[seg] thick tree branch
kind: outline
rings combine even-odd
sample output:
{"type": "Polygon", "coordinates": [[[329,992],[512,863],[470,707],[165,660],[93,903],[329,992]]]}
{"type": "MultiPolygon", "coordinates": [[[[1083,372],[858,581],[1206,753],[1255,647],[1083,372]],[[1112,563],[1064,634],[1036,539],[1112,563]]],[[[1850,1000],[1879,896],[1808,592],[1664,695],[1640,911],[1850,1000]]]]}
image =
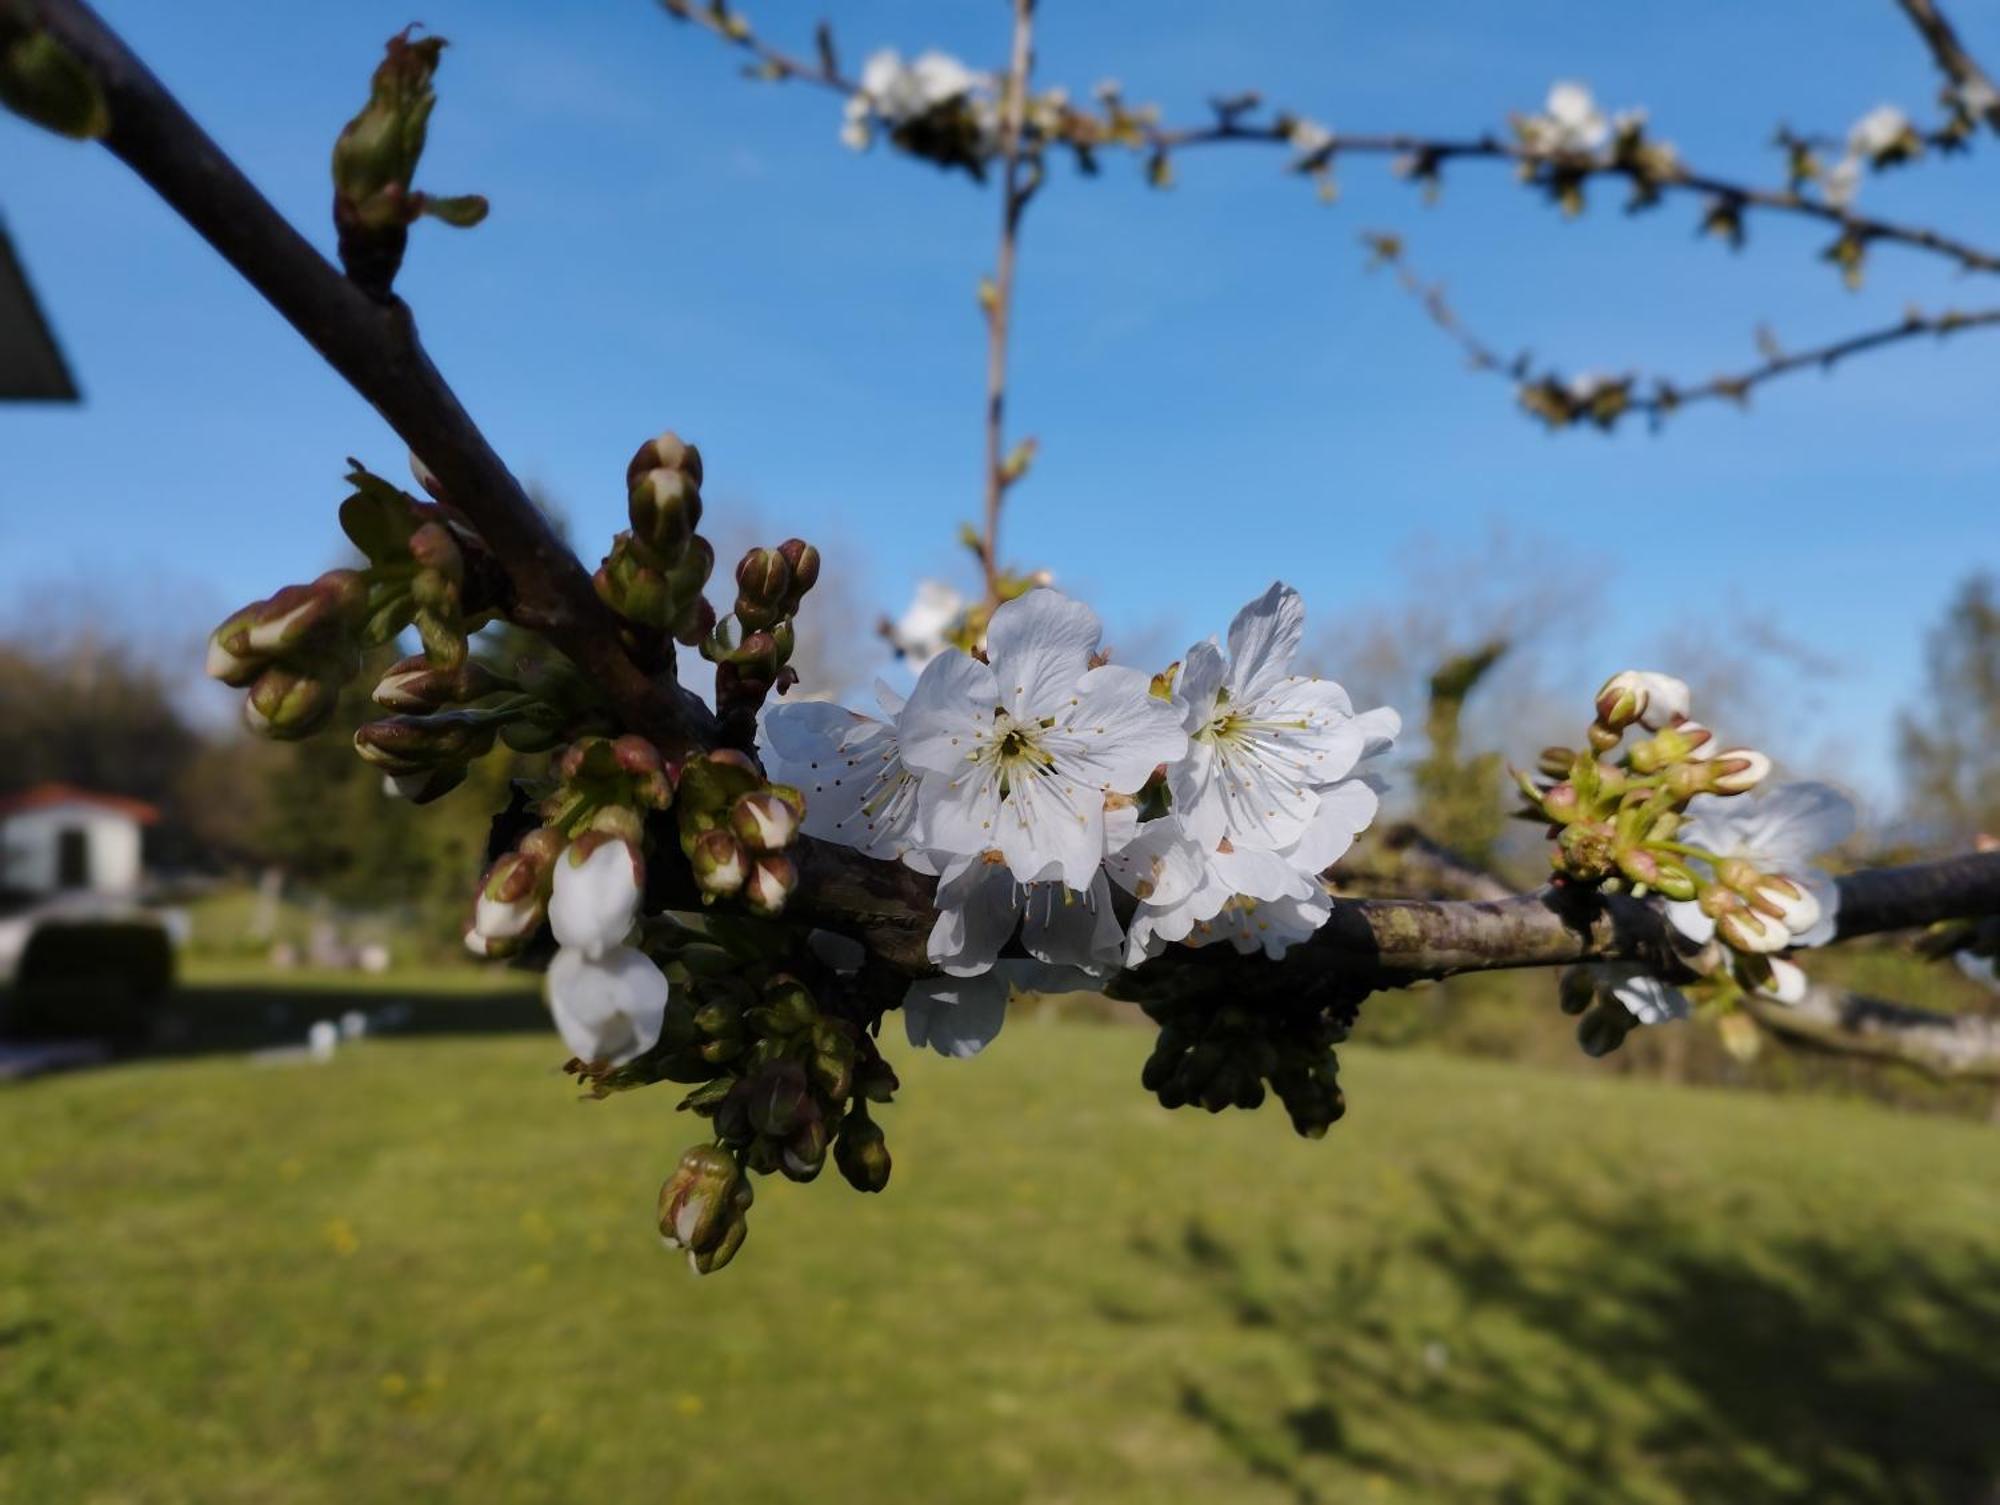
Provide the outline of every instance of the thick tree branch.
{"type": "Polygon", "coordinates": [[[1759,1023],[1790,1041],[1844,1054],[1861,1055],[1900,1061],[1941,1079],[2000,1079],[2000,1018],[1943,1014],[1813,984],[1799,1003],[1786,1004],[1755,994],[1747,996],[1746,1007],[1759,1023]]]}
{"type": "Polygon", "coordinates": [[[110,106],[111,127],[103,143],[141,177],[251,284],[385,420],[441,481],[445,494],[483,538],[514,583],[513,618],[540,631],[598,684],[628,724],[676,754],[702,742],[707,711],[675,686],[653,683],[622,648],[617,623],[597,599],[587,574],[492,448],[425,353],[409,310],[400,300],[377,301],[361,291],[293,229],[117,36],[81,0],[29,0],[31,11],[96,75],[110,106]]]}
{"type": "Polygon", "coordinates": [[[1920,34],[1939,69],[1951,80],[1961,101],[1968,110],[2000,132],[2000,92],[1991,78],[1963,45],[1954,27],[1932,0],[1898,0],[1899,6],[1920,34]]]}

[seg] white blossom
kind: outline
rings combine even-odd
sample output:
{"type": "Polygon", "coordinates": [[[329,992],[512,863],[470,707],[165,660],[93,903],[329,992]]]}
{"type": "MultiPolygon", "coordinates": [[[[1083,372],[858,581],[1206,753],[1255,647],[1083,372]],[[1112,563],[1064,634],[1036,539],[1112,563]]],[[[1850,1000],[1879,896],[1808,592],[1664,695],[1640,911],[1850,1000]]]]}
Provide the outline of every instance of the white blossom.
{"type": "Polygon", "coordinates": [[[949,976],[971,977],[989,970],[1018,927],[1022,948],[1039,961],[1102,973],[1116,970],[1123,953],[1124,931],[1114,912],[1109,883],[1101,868],[1087,888],[1079,892],[1058,881],[1019,883],[997,850],[956,858],[940,877],[935,902],[939,913],[926,947],[929,960],[949,976]]]}
{"type": "Polygon", "coordinates": [[[556,1027],[572,1054],[585,1061],[622,1065],[650,1049],[658,1041],[663,1026],[669,991],[668,979],[650,957],[631,947],[617,946],[594,958],[568,946],[560,950],[549,966],[546,979],[547,998],[556,1027]]]}
{"type": "MultiPolygon", "coordinates": [[[[1303,636],[1304,608],[1296,590],[1277,582],[1238,614],[1228,632],[1228,662],[1212,639],[1189,649],[1174,695],[1189,739],[1187,756],[1168,771],[1174,806],[1189,832],[1208,851],[1227,841],[1232,848],[1278,851],[1298,841],[1319,811],[1319,793],[1348,776],[1368,746],[1368,731],[1354,715],[1349,697],[1337,683],[1288,673],[1303,636]]],[[[1382,712],[1378,723],[1394,736],[1394,712],[1382,712]]]]}
{"type": "Polygon", "coordinates": [[[1050,589],[1035,589],[997,609],[987,632],[989,664],[952,649],[927,664],[897,722],[903,760],[920,774],[919,807],[926,841],[936,852],[963,857],[996,849],[1020,882],[1056,879],[1079,891],[1089,891],[1105,853],[1105,797],[1137,792],[1159,764],[1180,758],[1188,746],[1172,705],[1150,694],[1150,676],[1122,666],[1090,667],[1102,630],[1090,609],[1050,589]]]}
{"type": "Polygon", "coordinates": [[[1310,119],[1296,118],[1290,124],[1287,134],[1287,140],[1297,155],[1298,161],[1310,161],[1335,143],[1336,137],[1330,129],[1310,119]]]}
{"type": "Polygon", "coordinates": [[[1862,178],[1862,167],[1858,158],[1850,155],[1842,158],[1825,171],[1822,177],[1822,193],[1827,202],[1835,208],[1846,208],[1852,204],[1858,193],[1862,178]]]}
{"type": "Polygon", "coordinates": [[[902,1003],[906,1029],[911,1046],[930,1049],[948,1058],[965,1059],[977,1054],[999,1034],[1009,1005],[1020,994],[1072,991],[1090,985],[1088,975],[1036,961],[1008,959],[974,978],[938,977],[913,981],[902,1003]]]}
{"type": "Polygon", "coordinates": [[[1850,155],[1869,161],[1876,161],[1907,146],[1914,136],[1914,129],[1908,116],[1895,105],[1883,104],[1873,109],[1856,121],[1849,131],[1847,146],[1850,155]]]}
{"type": "Polygon", "coordinates": [[[860,82],[860,96],[872,114],[894,126],[920,117],[987,84],[985,77],[972,71],[957,59],[933,49],[906,63],[895,49],[881,49],[868,58],[860,82]]]}
{"type": "Polygon", "coordinates": [[[1551,87],[1541,114],[1527,117],[1520,123],[1524,142],[1530,151],[1561,156],[1586,156],[1600,151],[1610,139],[1611,125],[1586,86],[1572,81],[1559,81],[1551,87]]]}
{"type": "Polygon", "coordinates": [[[957,591],[942,582],[924,580],[919,582],[914,596],[902,615],[888,630],[889,639],[899,655],[919,671],[950,645],[945,634],[962,618],[967,603],[957,591]]]}
{"type": "Polygon", "coordinates": [[[776,773],[803,793],[807,803],[802,828],[809,835],[847,845],[878,858],[905,861],[923,871],[935,871],[922,852],[918,818],[918,779],[902,759],[896,724],[904,700],[879,680],[875,691],[884,719],[827,702],[783,701],[766,710],[763,727],[776,773]]]}
{"type": "Polygon", "coordinates": [[[587,837],[571,845],[556,861],[547,917],[559,946],[595,960],[624,944],[637,917],[643,887],[643,860],[635,848],[622,839],[610,838],[593,845],[587,837]]]}
{"type": "MultiPolygon", "coordinates": [[[[1794,783],[1736,797],[1699,796],[1688,805],[1688,818],[1675,839],[1726,858],[1741,858],[1763,873],[1781,876],[1805,891],[1811,902],[1791,910],[1799,928],[1764,917],[1764,929],[1755,939],[1775,942],[1768,949],[1821,945],[1832,939],[1837,925],[1840,890],[1829,875],[1811,866],[1813,858],[1845,841],[1855,828],[1855,807],[1841,792],[1821,783],[1794,783]]],[[[1668,903],[1668,917],[1681,933],[1700,945],[1714,936],[1715,923],[1693,900],[1668,903]]]]}

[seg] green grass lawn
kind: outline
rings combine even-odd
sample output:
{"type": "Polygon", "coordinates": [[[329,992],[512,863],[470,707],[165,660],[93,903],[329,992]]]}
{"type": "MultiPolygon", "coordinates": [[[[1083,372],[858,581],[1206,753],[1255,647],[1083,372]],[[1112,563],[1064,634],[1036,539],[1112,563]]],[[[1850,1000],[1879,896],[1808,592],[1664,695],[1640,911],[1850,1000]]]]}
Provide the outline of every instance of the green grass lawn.
{"type": "Polygon", "coordinates": [[[1132,1030],[1022,1020],[976,1063],[906,1059],[903,1101],[883,1113],[897,1165],[887,1194],[762,1182],[743,1257],[704,1281],[656,1244],[651,1207],[658,1180],[693,1133],[669,1087],[589,1104],[557,1074],[554,1037],[368,1041],[325,1067],[253,1067],[229,1057],[130,1066],[0,1091],[0,1499],[27,1501],[1247,1501],[1979,1501],[2000,1477],[2000,1136],[1983,1126],[1854,1104],[1679,1089],[1408,1053],[1344,1055],[1352,1112],[1321,1144],[1294,1141],[1277,1112],[1211,1118],[1162,1112],[1135,1084],[1147,1037],[1132,1030]]]}

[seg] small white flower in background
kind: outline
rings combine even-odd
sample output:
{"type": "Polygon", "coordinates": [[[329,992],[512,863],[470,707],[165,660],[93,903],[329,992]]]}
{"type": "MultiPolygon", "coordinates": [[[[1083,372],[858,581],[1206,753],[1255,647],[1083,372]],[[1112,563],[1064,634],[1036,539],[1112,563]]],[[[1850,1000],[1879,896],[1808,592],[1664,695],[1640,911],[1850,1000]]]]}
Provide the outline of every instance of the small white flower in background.
{"type": "Polygon", "coordinates": [[[341,1015],[338,1021],[339,1036],[344,1040],[357,1040],[366,1035],[368,1028],[368,1017],[359,1010],[348,1010],[341,1015]]]}
{"type": "Polygon", "coordinates": [[[546,980],[548,1001],[556,1027],[571,1052],[580,1060],[621,1065],[650,1049],[660,1038],[669,992],[668,979],[650,958],[634,948],[619,945],[594,958],[568,947],[560,950],[549,966],[546,980]]]}
{"type": "Polygon", "coordinates": [[[594,960],[623,945],[634,924],[642,894],[644,865],[636,849],[620,838],[606,838],[594,843],[588,834],[572,844],[555,862],[553,888],[548,907],[548,919],[559,945],[594,960]]]}
{"type": "Polygon", "coordinates": [[[1035,961],[1008,959],[974,978],[939,977],[912,982],[902,1005],[908,1039],[913,1047],[927,1047],[948,1058],[965,1059],[977,1054],[999,1034],[1009,1005],[1018,994],[1076,991],[1091,985],[1087,974],[1035,961]]]}
{"type": "Polygon", "coordinates": [[[886,720],[827,702],[785,700],[766,709],[764,731],[779,779],[798,788],[807,797],[803,830],[809,835],[851,846],[873,857],[904,861],[921,871],[936,871],[923,854],[918,822],[918,778],[903,762],[895,722],[904,700],[878,680],[875,695],[886,720]]]}
{"type": "Polygon", "coordinates": [[[1825,171],[1821,180],[1823,197],[1835,208],[1848,208],[1855,200],[1862,181],[1862,167],[1859,159],[1850,155],[1842,158],[1825,171]]]}
{"type": "Polygon", "coordinates": [[[897,654],[919,671],[950,645],[946,635],[961,618],[967,605],[965,599],[949,585],[933,580],[919,581],[912,600],[902,615],[888,630],[889,639],[897,654]]]}
{"type": "MultiPolygon", "coordinates": [[[[1347,777],[1369,746],[1369,729],[1354,715],[1349,697],[1337,683],[1288,673],[1303,636],[1304,608],[1296,590],[1278,582],[1238,613],[1228,632],[1228,662],[1212,639],[1190,648],[1173,695],[1189,739],[1187,756],[1168,771],[1175,809],[1193,838],[1209,851],[1226,840],[1232,847],[1277,851],[1299,840],[1319,811],[1319,792],[1347,777]]],[[[1394,712],[1382,712],[1376,724],[1395,734],[1394,712]]]]}
{"type": "Polygon", "coordinates": [[[868,109],[892,126],[917,118],[986,84],[986,80],[955,58],[937,51],[927,52],[906,63],[894,49],[883,49],[869,56],[859,84],[868,109]]]}
{"type": "Polygon", "coordinates": [[[1874,162],[1900,152],[1907,153],[1917,141],[1916,134],[1908,116],[1896,106],[1883,104],[1870,111],[1854,123],[1848,135],[1848,151],[1853,156],[1874,162]]]}
{"type": "Polygon", "coordinates": [[[1601,150],[1610,140],[1611,126],[1587,86],[1572,81],[1559,81],[1551,87],[1541,114],[1527,117],[1520,122],[1523,140],[1529,151],[1562,156],[1588,156],[1601,150]]]}
{"type": "Polygon", "coordinates": [[[1089,666],[1101,639],[1101,626],[1090,609],[1050,589],[1035,589],[997,609],[987,632],[989,664],[953,649],[925,667],[898,721],[903,760],[920,774],[919,804],[926,842],[937,852],[965,856],[996,849],[1022,883],[1054,878],[1081,892],[1091,888],[1105,852],[1105,797],[1137,792],[1160,763],[1177,761],[1188,747],[1173,707],[1150,694],[1151,676],[1122,666],[1089,666]]]}
{"type": "MultiPolygon", "coordinates": [[[[1833,938],[1837,925],[1839,891],[1831,876],[1812,866],[1813,859],[1849,838],[1857,817],[1852,803],[1837,790],[1820,783],[1794,783],[1734,797],[1699,796],[1689,804],[1687,821],[1675,838],[1725,859],[1740,858],[1764,874],[1785,878],[1801,892],[1795,897],[1775,888],[1764,892],[1790,916],[1787,920],[1764,919],[1756,949],[1822,945],[1833,938]]],[[[1715,936],[1716,923],[1694,900],[1668,903],[1668,918],[1681,933],[1701,945],[1715,936]]]]}
{"type": "Polygon", "coordinates": [[[1985,78],[1977,78],[1955,85],[1947,90],[1947,101],[1975,121],[1983,120],[2000,106],[2000,92],[1985,78]]]}
{"type": "Polygon", "coordinates": [[[334,1059],[340,1039],[339,1027],[332,1020],[318,1020],[310,1026],[307,1033],[307,1048],[310,1058],[317,1062],[325,1062],[334,1059]]]}
{"type": "Polygon", "coordinates": [[[1310,160],[1331,146],[1336,138],[1331,130],[1317,122],[1299,117],[1291,122],[1286,138],[1300,161],[1310,160]]]}

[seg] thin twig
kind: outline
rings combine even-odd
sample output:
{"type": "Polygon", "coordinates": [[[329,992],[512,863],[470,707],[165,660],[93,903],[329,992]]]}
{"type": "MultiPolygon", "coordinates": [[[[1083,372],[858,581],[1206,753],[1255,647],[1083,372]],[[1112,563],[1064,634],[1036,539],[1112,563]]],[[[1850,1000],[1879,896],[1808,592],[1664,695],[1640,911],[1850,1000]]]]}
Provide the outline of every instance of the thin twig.
{"type": "Polygon", "coordinates": [[[1001,570],[997,538],[1008,481],[1004,426],[1010,321],[1020,223],[1039,178],[1039,169],[1023,180],[1023,125],[1033,59],[1033,0],[1013,0],[1013,36],[1001,114],[1002,216],[991,294],[985,301],[988,334],[983,525],[980,550],[989,607],[999,603],[1001,570]]]}
{"type": "Polygon", "coordinates": [[[1748,995],[1745,1005],[1754,1019],[1786,1039],[1841,1054],[1870,1056],[1900,1061],[1941,1079],[2000,1079],[2000,1019],[1970,1014],[1946,1014],[1812,984],[1801,999],[1788,1004],[1757,994],[1748,995]]]}
{"type": "Polygon", "coordinates": [[[627,723],[675,754],[700,741],[707,711],[675,685],[653,683],[622,648],[616,623],[592,589],[590,579],[474,423],[422,348],[410,311],[398,298],[380,302],[359,290],[288,223],[113,32],[80,0],[30,0],[37,17],[98,79],[110,106],[111,127],[103,143],[141,177],[283,315],[440,479],[452,506],[471,522],[509,575],[515,592],[509,615],[541,632],[599,685],[627,723]]]}
{"type": "Polygon", "coordinates": [[[2000,307],[1971,311],[1948,310],[1928,315],[1912,309],[1895,323],[1792,352],[1773,352],[1757,366],[1686,385],[1655,377],[1645,388],[1632,377],[1603,385],[1619,389],[1615,403],[1601,405],[1601,394],[1570,393],[1556,371],[1533,372],[1527,355],[1506,357],[1467,326],[1448,300],[1441,284],[1424,282],[1410,266],[1400,241],[1392,235],[1372,234],[1363,237],[1377,263],[1391,266],[1400,287],[1420,304],[1429,320],[1463,350],[1472,369],[1499,373],[1521,391],[1528,406],[1553,423],[1593,420],[1606,428],[1627,413],[1646,414],[1659,421],[1690,403],[1722,399],[1742,403],[1756,387],[1783,376],[1807,369],[1829,370],[1850,357],[1927,335],[1942,338],[1969,329],[2000,327],[2000,307]]]}

